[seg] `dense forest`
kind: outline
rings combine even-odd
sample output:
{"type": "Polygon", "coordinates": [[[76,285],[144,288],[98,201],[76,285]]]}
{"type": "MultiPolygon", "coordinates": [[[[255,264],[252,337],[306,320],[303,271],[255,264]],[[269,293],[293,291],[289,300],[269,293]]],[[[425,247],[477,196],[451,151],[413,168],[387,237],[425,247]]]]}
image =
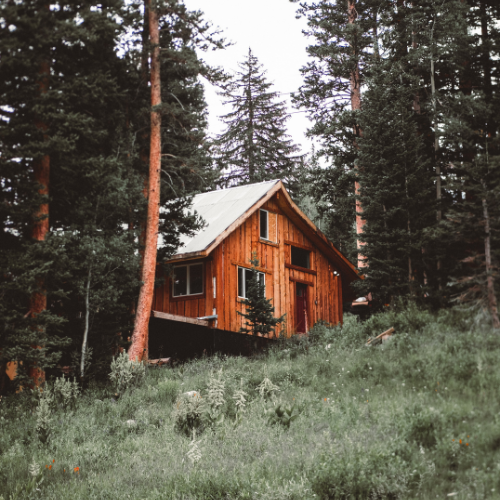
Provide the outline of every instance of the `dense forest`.
{"type": "Polygon", "coordinates": [[[179,236],[196,230],[202,222],[185,214],[192,195],[226,186],[282,178],[296,202],[364,274],[358,294],[370,293],[383,305],[405,299],[436,309],[457,302],[488,309],[494,326],[499,328],[495,282],[500,251],[500,94],[500,6],[495,0],[331,0],[304,1],[297,4],[298,14],[306,18],[309,62],[302,70],[304,82],[294,95],[295,105],[309,114],[312,124],[309,133],[322,147],[304,156],[286,133],[287,111],[251,50],[235,75],[204,63],[205,50],[224,50],[226,40],[199,12],[190,11],[181,0],[53,0],[6,0],[0,4],[0,357],[0,391],[8,391],[7,363],[17,361],[17,385],[66,365],[85,380],[107,371],[113,355],[139,335],[141,311],[148,310],[146,284],[154,287],[154,261],[163,262],[176,249],[179,236]],[[208,136],[204,85],[216,85],[229,108],[223,120],[228,129],[218,137],[208,136]],[[156,233],[163,235],[157,249],[156,233]]]}

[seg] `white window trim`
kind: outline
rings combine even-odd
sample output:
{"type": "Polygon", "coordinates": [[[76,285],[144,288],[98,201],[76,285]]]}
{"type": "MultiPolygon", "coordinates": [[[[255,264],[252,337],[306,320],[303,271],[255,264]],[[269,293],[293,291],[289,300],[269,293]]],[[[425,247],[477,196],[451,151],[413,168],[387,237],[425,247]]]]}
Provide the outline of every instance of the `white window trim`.
{"type": "MultiPolygon", "coordinates": [[[[242,286],[243,290],[243,292],[245,296],[240,296],[239,293],[239,282],[238,280],[237,283],[237,288],[238,298],[242,299],[246,299],[246,275],[245,277],[246,271],[252,271],[252,269],[239,266],[238,265],[237,272],[237,277],[239,281],[239,268],[240,269],[242,269],[244,274],[242,286]]],[[[262,276],[264,281],[264,289],[265,287],[265,273],[261,272],[262,271],[257,271],[258,276],[262,276]]]]}
{"type": "Polygon", "coordinates": [[[187,264],[176,266],[174,266],[174,278],[172,281],[172,297],[185,297],[189,296],[202,295],[204,292],[204,268],[203,263],[198,262],[198,263],[187,264]],[[190,294],[190,267],[199,265],[203,266],[202,267],[202,292],[190,294]],[[186,278],[186,295],[175,295],[175,268],[187,267],[186,278]]]}

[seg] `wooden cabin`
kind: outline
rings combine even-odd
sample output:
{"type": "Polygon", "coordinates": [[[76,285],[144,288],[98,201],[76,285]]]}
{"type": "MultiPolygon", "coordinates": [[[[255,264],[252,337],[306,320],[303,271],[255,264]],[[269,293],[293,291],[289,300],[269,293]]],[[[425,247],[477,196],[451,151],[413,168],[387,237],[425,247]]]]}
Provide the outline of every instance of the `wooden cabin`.
{"type": "Polygon", "coordinates": [[[281,181],[269,181],[196,195],[192,207],[206,222],[206,226],[193,237],[184,237],[182,246],[169,262],[175,267],[172,276],[166,278],[163,286],[156,288],[153,303],[153,316],[173,319],[196,318],[206,322],[208,316],[213,327],[238,333],[245,319],[236,312],[243,312],[247,281],[251,272],[250,260],[255,252],[259,261],[259,278],[264,280],[267,299],[271,297],[276,316],[286,315],[286,332],[288,336],[297,333],[306,333],[320,319],[334,325],[342,321],[343,302],[354,299],[349,284],[359,278],[354,266],[342,255],[326,237],[300,210],[290,197],[281,181]]]}

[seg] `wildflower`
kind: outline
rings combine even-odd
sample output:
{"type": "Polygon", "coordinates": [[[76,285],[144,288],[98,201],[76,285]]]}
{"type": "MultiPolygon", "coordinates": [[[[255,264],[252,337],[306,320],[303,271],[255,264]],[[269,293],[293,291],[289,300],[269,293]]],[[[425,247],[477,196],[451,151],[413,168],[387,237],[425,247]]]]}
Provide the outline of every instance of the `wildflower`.
{"type": "Polygon", "coordinates": [[[462,444],[462,440],[460,438],[459,443],[460,444],[462,444]]]}
{"type": "Polygon", "coordinates": [[[74,469],[74,473],[75,472],[79,473],[79,469],[80,471],[79,467],[75,467],[74,469]]]}
{"type": "Polygon", "coordinates": [[[63,472],[66,472],[66,469],[63,469],[63,472]]]}
{"type": "Polygon", "coordinates": [[[40,467],[34,460],[33,462],[29,467],[29,472],[32,477],[37,477],[40,472],[40,467]]]}
{"type": "Polygon", "coordinates": [[[469,443],[466,443],[466,446],[469,446],[469,443]]]}
{"type": "Polygon", "coordinates": [[[45,465],[45,468],[48,468],[48,465],[45,465]]]}
{"type": "Polygon", "coordinates": [[[55,463],[55,459],[54,460],[53,458],[52,463],[55,463]]]}
{"type": "Polygon", "coordinates": [[[47,468],[49,468],[50,471],[52,469],[52,465],[51,465],[47,468]]]}

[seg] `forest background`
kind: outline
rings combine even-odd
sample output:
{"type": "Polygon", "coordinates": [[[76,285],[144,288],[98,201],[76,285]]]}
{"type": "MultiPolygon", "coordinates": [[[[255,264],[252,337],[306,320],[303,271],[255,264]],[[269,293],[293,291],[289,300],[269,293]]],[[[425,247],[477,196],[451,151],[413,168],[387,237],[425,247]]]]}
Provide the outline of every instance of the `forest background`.
{"type": "MultiPolygon", "coordinates": [[[[82,1],[9,0],[0,4],[0,159],[2,199],[0,206],[0,366],[19,361],[17,384],[32,376],[33,366],[48,371],[62,366],[81,367],[86,379],[107,373],[113,353],[129,344],[141,282],[141,266],[146,232],[151,111],[161,114],[161,192],[160,231],[163,236],[157,259],[162,262],[176,249],[179,235],[195,230],[201,222],[184,211],[194,194],[225,186],[281,178],[300,207],[365,274],[359,293],[371,293],[382,304],[391,304],[400,297],[436,308],[449,306],[455,299],[488,309],[497,328],[495,279],[499,254],[499,94],[500,8],[494,0],[390,1],[305,1],[297,5],[299,15],[307,18],[310,62],[303,68],[304,83],[294,96],[295,104],[306,111],[313,122],[309,133],[322,145],[309,155],[301,155],[286,131],[287,111],[251,50],[234,76],[203,61],[203,51],[224,49],[225,39],[197,12],[190,12],[181,1],[82,1]],[[147,11],[151,7],[159,17],[161,81],[161,104],[150,107],[150,55],[157,46],[150,43],[147,11]],[[205,82],[218,86],[230,109],[224,119],[227,129],[218,137],[207,136],[205,82]]],[[[7,390],[8,379],[2,374],[2,390],[7,390]]]]}

